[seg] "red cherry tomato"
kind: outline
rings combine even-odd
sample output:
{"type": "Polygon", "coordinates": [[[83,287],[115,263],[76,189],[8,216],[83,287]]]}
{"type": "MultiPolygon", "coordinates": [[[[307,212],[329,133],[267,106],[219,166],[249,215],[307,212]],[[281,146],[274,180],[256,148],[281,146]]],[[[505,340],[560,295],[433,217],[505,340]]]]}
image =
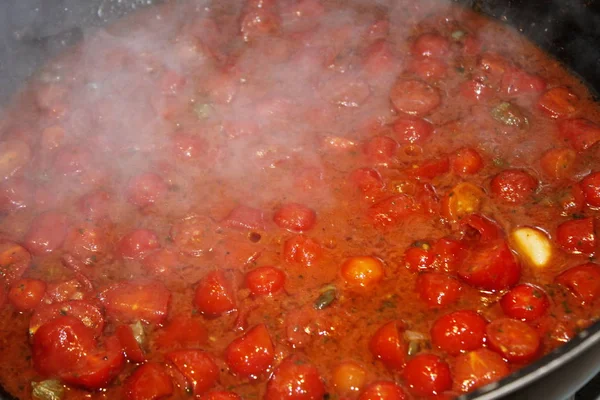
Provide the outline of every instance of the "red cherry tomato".
{"type": "Polygon", "coordinates": [[[248,272],[245,277],[245,286],[249,289],[251,294],[255,296],[267,295],[271,295],[278,292],[283,288],[285,281],[285,273],[280,269],[270,266],[263,266],[254,269],[248,272]]]}
{"type": "Polygon", "coordinates": [[[564,188],[558,194],[557,202],[563,212],[563,215],[570,215],[580,213],[583,209],[585,201],[585,196],[581,185],[577,183],[564,188]]]}
{"type": "Polygon", "coordinates": [[[61,316],[70,316],[79,319],[87,328],[91,329],[96,336],[100,336],[103,332],[105,321],[104,316],[100,308],[85,301],[79,300],[73,300],[64,302],[49,304],[41,304],[35,310],[30,320],[29,329],[30,335],[34,335],[39,328],[41,326],[52,320],[61,316]]]}
{"type": "Polygon", "coordinates": [[[566,87],[555,87],[545,91],[540,97],[538,101],[538,106],[540,110],[550,117],[556,119],[570,117],[578,111],[579,107],[579,98],[566,87]]]}
{"type": "Polygon", "coordinates": [[[477,102],[490,99],[494,94],[494,89],[487,84],[478,80],[472,79],[474,80],[469,80],[462,83],[459,88],[459,92],[461,96],[469,100],[477,102]]]}
{"type": "Polygon", "coordinates": [[[459,299],[462,287],[459,281],[453,277],[443,273],[435,272],[427,272],[419,276],[417,280],[416,286],[421,300],[431,307],[443,307],[454,303],[459,299]]]}
{"type": "Polygon", "coordinates": [[[435,253],[435,259],[433,266],[436,270],[444,272],[452,273],[456,272],[467,254],[464,244],[456,240],[448,238],[441,238],[434,243],[431,250],[434,255],[435,253]]]}
{"type": "Polygon", "coordinates": [[[150,252],[160,247],[158,236],[153,231],[144,229],[137,229],[122,237],[120,241],[117,243],[116,252],[124,258],[137,259],[141,259],[150,252]]]}
{"type": "Polygon", "coordinates": [[[167,354],[166,357],[186,379],[191,386],[195,396],[199,396],[213,387],[217,382],[219,375],[219,368],[216,363],[214,357],[208,353],[200,350],[179,350],[167,354]]]}
{"type": "Polygon", "coordinates": [[[107,316],[116,320],[123,322],[133,322],[140,320],[150,323],[160,324],[166,319],[171,298],[171,293],[163,283],[158,281],[150,281],[141,283],[131,282],[119,282],[111,285],[99,293],[98,297],[105,307],[107,316]]]}
{"type": "Polygon", "coordinates": [[[325,394],[325,387],[316,367],[309,363],[295,356],[291,356],[283,360],[275,370],[268,382],[265,396],[265,400],[321,400],[325,394]]]}
{"type": "Polygon", "coordinates": [[[594,218],[589,217],[587,218],[570,220],[562,223],[557,227],[556,236],[556,240],[561,247],[566,251],[572,254],[582,254],[588,256],[593,256],[597,248],[597,240],[594,227],[594,218]]]}
{"type": "Polygon", "coordinates": [[[372,337],[369,343],[369,349],[373,356],[384,364],[387,368],[400,371],[405,365],[408,347],[403,338],[404,327],[402,323],[397,321],[390,321],[378,329],[372,337]]]}
{"type": "Polygon", "coordinates": [[[274,221],[279,227],[290,231],[297,232],[307,231],[314,227],[316,220],[316,213],[311,209],[301,204],[295,203],[289,203],[281,206],[274,214],[274,221]]]}
{"type": "Polygon", "coordinates": [[[52,212],[48,212],[37,216],[30,225],[29,229],[24,238],[24,243],[31,253],[35,255],[43,255],[51,253],[62,245],[67,233],[68,221],[66,215],[52,212]]]}
{"type": "Polygon", "coordinates": [[[537,355],[540,348],[540,338],[537,332],[527,324],[521,321],[509,318],[501,318],[491,322],[486,329],[488,347],[500,354],[506,359],[511,362],[529,362],[537,355]]]}
{"type": "Polygon", "coordinates": [[[527,321],[531,321],[539,318],[545,314],[550,304],[547,294],[540,288],[531,284],[521,284],[516,286],[506,293],[500,300],[500,304],[504,313],[510,317],[527,321]]]}
{"type": "Polygon", "coordinates": [[[590,206],[594,208],[600,207],[600,172],[594,172],[582,179],[581,183],[580,185],[584,195],[586,203],[590,206]]]}
{"type": "Polygon", "coordinates": [[[517,95],[531,93],[540,93],[545,90],[546,86],[545,80],[537,75],[531,74],[521,69],[515,68],[510,68],[502,75],[501,90],[508,95],[517,95]]]}
{"type": "Polygon", "coordinates": [[[263,212],[258,209],[241,205],[233,209],[225,219],[224,222],[226,226],[240,229],[259,230],[264,230],[264,219],[263,212]]]}
{"type": "Polygon", "coordinates": [[[402,144],[418,144],[426,141],[434,134],[434,126],[429,122],[421,118],[409,117],[401,117],[394,122],[393,129],[397,141],[402,144]]]}
{"type": "Polygon", "coordinates": [[[0,212],[5,213],[10,213],[22,208],[30,206],[33,200],[33,195],[35,190],[32,183],[22,178],[18,177],[17,178],[13,178],[0,183],[0,212]]]}
{"type": "Polygon", "coordinates": [[[115,335],[120,343],[126,358],[132,362],[141,363],[146,361],[146,357],[140,345],[135,338],[133,331],[131,327],[127,325],[121,325],[116,328],[115,335]]]}
{"type": "Polygon", "coordinates": [[[174,389],[171,379],[166,369],[163,365],[157,363],[151,362],[138,367],[132,375],[126,380],[124,385],[127,400],[157,400],[163,398],[172,394],[174,389]]]}
{"type": "Polygon", "coordinates": [[[406,194],[399,194],[384,199],[371,206],[367,211],[367,215],[368,217],[376,227],[385,228],[397,224],[405,217],[413,213],[417,210],[417,206],[413,197],[406,194]]]}
{"type": "Polygon", "coordinates": [[[423,353],[417,355],[409,361],[403,371],[402,375],[410,389],[413,393],[419,396],[425,396],[437,394],[451,389],[452,385],[452,380],[449,365],[436,355],[423,353]]]}
{"type": "Polygon", "coordinates": [[[400,80],[393,85],[390,94],[390,98],[393,105],[397,110],[406,114],[417,116],[423,116],[428,114],[440,105],[441,99],[439,92],[431,86],[419,80],[400,80]]]}
{"type": "Polygon", "coordinates": [[[426,33],[419,36],[412,45],[412,53],[419,56],[426,57],[443,57],[450,51],[450,43],[448,39],[436,33],[426,33]]]}
{"type": "Polygon", "coordinates": [[[446,77],[448,68],[448,65],[442,60],[436,58],[424,57],[417,57],[415,58],[411,59],[406,70],[414,74],[421,79],[429,82],[434,81],[438,81],[446,77]]]}
{"type": "Polygon", "coordinates": [[[484,290],[495,291],[506,289],[511,287],[518,283],[521,272],[521,267],[517,260],[504,240],[492,242],[488,244],[482,244],[478,247],[472,250],[470,254],[459,268],[458,273],[459,277],[470,285],[484,290]]]}
{"type": "Polygon", "coordinates": [[[435,321],[431,329],[432,344],[451,355],[457,355],[463,352],[477,349],[483,346],[485,339],[487,322],[475,312],[470,310],[459,310],[441,317],[435,321]]]}
{"type": "Polygon", "coordinates": [[[8,299],[15,309],[22,312],[34,309],[41,301],[44,296],[46,289],[46,282],[36,279],[23,278],[18,280],[13,283],[8,293],[8,299]]]}
{"type": "Polygon", "coordinates": [[[455,173],[461,175],[470,175],[475,174],[480,171],[483,167],[483,159],[476,150],[472,148],[467,147],[457,150],[456,152],[451,158],[451,164],[450,169],[455,173]]]}
{"type": "Polygon", "coordinates": [[[208,317],[217,317],[225,313],[233,312],[236,308],[236,304],[235,297],[231,283],[227,279],[222,271],[211,271],[201,279],[195,291],[194,306],[204,315],[208,317]]]}
{"type": "Polygon", "coordinates": [[[179,221],[171,226],[170,235],[177,249],[182,253],[196,257],[200,256],[210,249],[212,245],[210,239],[212,232],[212,221],[206,217],[194,216],[179,221]]]}
{"type": "Polygon", "coordinates": [[[134,177],[129,181],[127,189],[127,197],[129,202],[134,205],[141,208],[149,206],[157,201],[169,189],[163,178],[156,174],[152,173],[143,173],[134,177]]]}
{"type": "Polygon", "coordinates": [[[208,332],[205,327],[202,319],[188,316],[182,314],[174,316],[165,327],[157,333],[155,341],[156,347],[160,349],[168,349],[198,347],[205,344],[208,338],[208,332]]]}
{"type": "Polygon", "coordinates": [[[382,176],[378,171],[372,168],[361,168],[353,171],[350,175],[349,180],[368,198],[372,198],[382,193],[382,191],[385,186],[382,176]]]}
{"type": "Polygon", "coordinates": [[[568,288],[574,296],[584,304],[588,304],[597,299],[600,295],[600,265],[593,263],[586,263],[566,270],[556,277],[556,282],[568,288]]]}
{"type": "Polygon", "coordinates": [[[491,182],[491,190],[494,195],[506,203],[521,204],[529,200],[534,193],[538,185],[537,180],[524,171],[513,169],[509,169],[501,172],[494,177],[491,182]]]}
{"type": "Polygon", "coordinates": [[[556,180],[569,178],[573,172],[577,154],[574,150],[566,148],[553,148],[543,153],[540,159],[540,165],[543,172],[551,178],[556,180]]]}
{"type": "Polygon", "coordinates": [[[500,226],[494,221],[484,216],[477,214],[472,214],[460,220],[460,227],[463,237],[463,241],[472,241],[480,243],[487,243],[492,242],[502,237],[502,232],[500,226]]]}
{"type": "Polygon", "coordinates": [[[433,263],[435,259],[435,254],[431,250],[431,246],[427,243],[417,242],[411,246],[406,249],[403,257],[405,266],[412,272],[416,272],[423,271],[431,269],[433,263]]]}
{"type": "Polygon", "coordinates": [[[415,168],[411,168],[406,171],[410,176],[420,179],[432,179],[449,171],[450,166],[448,157],[442,157],[438,159],[427,160],[422,163],[415,168]]]}
{"type": "Polygon", "coordinates": [[[365,290],[373,287],[383,279],[384,275],[384,269],[383,264],[378,258],[369,256],[355,256],[345,260],[340,269],[340,274],[348,288],[358,290],[365,290]]]}
{"type": "Polygon", "coordinates": [[[285,261],[292,263],[296,263],[309,267],[322,258],[322,246],[314,240],[308,237],[301,235],[297,235],[285,241],[283,250],[285,261]]]}
{"type": "Polygon", "coordinates": [[[456,359],[453,370],[454,380],[453,389],[459,392],[465,392],[472,391],[489,383],[499,380],[509,374],[510,370],[508,365],[500,355],[488,349],[483,348],[460,355],[456,359]]]}
{"type": "Polygon", "coordinates": [[[405,400],[409,398],[403,389],[397,384],[393,382],[389,381],[375,381],[367,386],[360,395],[358,399],[361,400],[405,400]]]}
{"type": "Polygon", "coordinates": [[[561,138],[573,147],[576,151],[581,152],[586,150],[591,147],[600,140],[600,125],[583,118],[577,119],[568,119],[559,121],[558,124],[559,134],[561,138]]]}
{"type": "Polygon", "coordinates": [[[93,264],[101,260],[108,253],[108,239],[106,233],[99,227],[89,224],[73,226],[68,230],[63,247],[65,251],[73,256],[80,261],[86,264],[93,264]]]}
{"type": "Polygon", "coordinates": [[[258,377],[266,371],[272,365],[274,358],[274,347],[267,329],[264,324],[259,324],[251,329],[243,336],[236,339],[229,344],[225,351],[225,360],[232,372],[237,375],[254,378],[258,377]]]}
{"type": "Polygon", "coordinates": [[[396,154],[398,147],[398,143],[392,138],[388,136],[374,136],[365,143],[363,150],[368,159],[369,160],[374,163],[386,163],[392,160],[396,154]]]}

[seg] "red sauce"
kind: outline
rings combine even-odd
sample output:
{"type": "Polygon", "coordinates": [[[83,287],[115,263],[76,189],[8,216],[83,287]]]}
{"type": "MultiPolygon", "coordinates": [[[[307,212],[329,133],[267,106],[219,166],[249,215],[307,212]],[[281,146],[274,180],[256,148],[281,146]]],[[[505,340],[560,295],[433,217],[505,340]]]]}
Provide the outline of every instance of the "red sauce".
{"type": "Polygon", "coordinates": [[[21,400],[55,380],[52,389],[64,399],[180,399],[194,396],[204,399],[389,399],[424,398],[436,394],[450,398],[504,377],[566,342],[600,317],[600,266],[597,262],[600,194],[600,113],[585,87],[556,62],[510,29],[459,7],[425,2],[400,1],[390,9],[325,0],[251,0],[219,2],[201,8],[197,2],[150,7],[92,35],[44,67],[7,107],[0,124],[0,237],[0,349],[0,384],[21,400]]]}

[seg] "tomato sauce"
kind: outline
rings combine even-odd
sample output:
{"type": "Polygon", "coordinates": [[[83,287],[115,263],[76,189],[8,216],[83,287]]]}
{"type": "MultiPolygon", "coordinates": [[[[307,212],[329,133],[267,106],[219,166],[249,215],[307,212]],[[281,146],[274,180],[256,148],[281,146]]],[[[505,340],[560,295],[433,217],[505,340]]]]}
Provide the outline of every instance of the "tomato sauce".
{"type": "Polygon", "coordinates": [[[47,63],[5,108],[0,124],[0,349],[0,384],[19,399],[345,399],[452,398],[502,378],[563,344],[600,318],[599,210],[600,199],[600,111],[586,87],[557,62],[507,27],[456,6],[445,3],[401,1],[386,6],[327,0],[234,0],[221,2],[179,2],[150,7],[89,35],[77,46],[47,63]]]}

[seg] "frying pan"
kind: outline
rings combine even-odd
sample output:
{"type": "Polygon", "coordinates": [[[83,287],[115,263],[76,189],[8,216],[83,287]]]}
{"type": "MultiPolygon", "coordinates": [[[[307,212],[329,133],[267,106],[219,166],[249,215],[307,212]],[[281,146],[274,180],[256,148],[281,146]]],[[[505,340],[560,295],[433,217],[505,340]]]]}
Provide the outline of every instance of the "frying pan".
{"type": "MultiPolygon", "coordinates": [[[[2,0],[0,4],[0,104],[5,103],[22,82],[44,61],[62,49],[77,42],[85,29],[101,26],[137,9],[163,0],[2,0]]],[[[453,0],[512,25],[562,62],[575,74],[585,81],[595,94],[600,90],[600,0],[453,0]]],[[[463,397],[465,399],[567,399],[600,372],[600,321],[580,333],[570,342],[523,369],[502,380],[463,397]]],[[[0,386],[0,400],[13,399],[0,386]]],[[[600,394],[600,389],[592,390],[594,395],[600,394]]]]}

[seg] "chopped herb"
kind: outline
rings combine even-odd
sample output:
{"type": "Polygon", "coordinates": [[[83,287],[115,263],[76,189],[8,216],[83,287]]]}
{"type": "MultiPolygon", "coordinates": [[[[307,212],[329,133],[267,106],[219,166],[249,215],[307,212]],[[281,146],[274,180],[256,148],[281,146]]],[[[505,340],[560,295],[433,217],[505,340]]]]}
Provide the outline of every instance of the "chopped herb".
{"type": "Polygon", "coordinates": [[[328,289],[322,292],[316,300],[314,304],[314,308],[318,310],[321,310],[329,306],[333,303],[336,298],[336,289],[334,288],[328,288],[328,289]]]}
{"type": "Polygon", "coordinates": [[[491,110],[491,114],[494,119],[499,122],[505,125],[510,126],[514,126],[520,128],[525,128],[529,126],[529,122],[521,110],[517,106],[512,104],[508,102],[502,102],[491,110]]]}

